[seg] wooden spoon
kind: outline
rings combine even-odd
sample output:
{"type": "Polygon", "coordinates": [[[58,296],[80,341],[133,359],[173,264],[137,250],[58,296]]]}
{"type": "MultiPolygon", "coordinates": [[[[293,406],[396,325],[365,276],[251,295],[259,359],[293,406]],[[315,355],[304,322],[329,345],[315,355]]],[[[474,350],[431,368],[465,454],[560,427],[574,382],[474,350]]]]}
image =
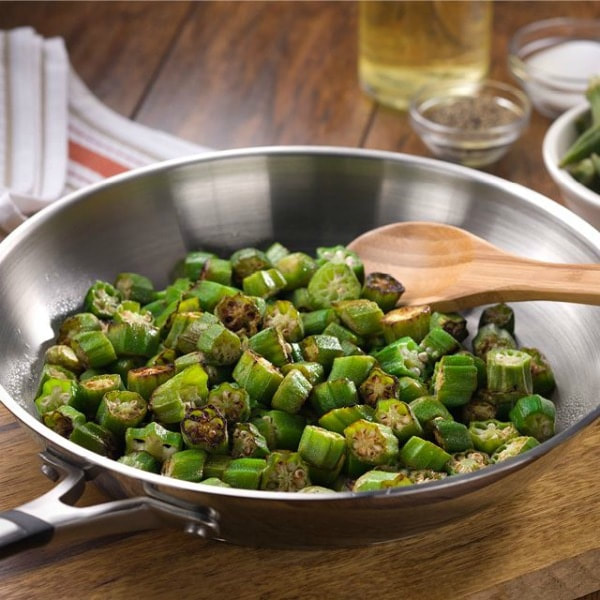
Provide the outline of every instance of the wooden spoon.
{"type": "Polygon", "coordinates": [[[365,265],[365,273],[374,272],[390,273],[406,287],[399,304],[408,305],[430,304],[432,309],[449,312],[491,303],[536,300],[561,301],[596,305],[600,305],[600,264],[563,264],[542,262],[523,258],[500,250],[488,242],[457,227],[430,222],[401,222],[374,229],[356,238],[347,246],[359,254],[365,265]]]}

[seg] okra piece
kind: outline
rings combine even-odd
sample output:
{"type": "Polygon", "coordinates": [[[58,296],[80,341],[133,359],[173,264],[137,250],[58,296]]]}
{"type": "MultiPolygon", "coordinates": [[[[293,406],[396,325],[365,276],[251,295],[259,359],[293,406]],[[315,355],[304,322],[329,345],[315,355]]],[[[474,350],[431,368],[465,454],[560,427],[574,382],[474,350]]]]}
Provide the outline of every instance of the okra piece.
{"type": "Polygon", "coordinates": [[[208,454],[204,466],[204,475],[205,479],[201,483],[205,483],[207,479],[218,478],[216,479],[222,480],[224,471],[233,459],[233,457],[228,455],[208,454]]]}
{"type": "Polygon", "coordinates": [[[354,405],[330,410],[318,419],[318,425],[328,430],[341,434],[343,434],[346,427],[361,419],[370,421],[374,420],[375,409],[367,405],[354,405]]]}
{"type": "Polygon", "coordinates": [[[317,263],[312,257],[305,253],[301,252],[294,252],[280,258],[274,263],[276,267],[282,274],[286,281],[285,290],[292,291],[306,287],[318,267],[317,263]]]}
{"type": "Polygon", "coordinates": [[[440,327],[433,327],[424,337],[419,345],[424,355],[420,357],[424,362],[433,363],[445,355],[451,354],[457,351],[460,346],[459,342],[450,334],[440,327]]]}
{"type": "Polygon", "coordinates": [[[183,275],[187,278],[194,281],[200,279],[204,266],[209,259],[217,257],[214,253],[203,251],[192,251],[187,253],[184,258],[182,266],[183,268],[183,275]]]}
{"type": "Polygon", "coordinates": [[[465,451],[473,448],[473,443],[468,428],[463,424],[452,420],[452,421],[441,418],[437,418],[432,421],[432,426],[433,436],[437,445],[447,452],[452,454],[465,451]]]}
{"type": "Polygon", "coordinates": [[[447,407],[439,401],[435,396],[424,396],[410,402],[409,405],[424,431],[428,433],[432,433],[432,423],[434,419],[440,417],[449,420],[454,420],[447,407]]]}
{"type": "Polygon", "coordinates": [[[83,331],[102,330],[102,322],[97,316],[90,312],[81,312],[66,318],[60,325],[57,343],[60,345],[68,345],[72,336],[83,331]]]}
{"type": "Polygon", "coordinates": [[[201,483],[204,485],[208,485],[216,487],[221,487],[230,488],[231,486],[220,479],[216,477],[209,477],[211,478],[204,479],[201,483]]]}
{"type": "Polygon", "coordinates": [[[273,327],[267,327],[258,332],[253,336],[248,339],[248,348],[258,354],[262,356],[277,367],[280,367],[290,362],[291,354],[291,349],[280,331],[273,327]]]}
{"type": "Polygon", "coordinates": [[[138,393],[130,391],[115,390],[105,393],[98,407],[96,415],[96,422],[110,431],[119,439],[124,435],[127,428],[136,427],[144,420],[147,412],[147,402],[138,393]]]}
{"type": "Polygon", "coordinates": [[[268,328],[272,327],[281,332],[281,334],[287,342],[298,342],[304,337],[305,333],[302,317],[297,309],[290,301],[284,300],[277,300],[267,306],[263,318],[263,327],[268,328]]]}
{"type": "Polygon", "coordinates": [[[187,449],[176,452],[167,458],[162,465],[161,474],[170,477],[182,480],[194,482],[198,482],[202,481],[207,454],[204,450],[196,449],[187,449]]]}
{"type": "Polygon", "coordinates": [[[75,405],[79,392],[79,386],[76,380],[50,378],[42,386],[41,393],[35,398],[34,403],[38,413],[42,417],[47,413],[57,410],[60,406],[67,405],[75,405]]]}
{"type": "Polygon", "coordinates": [[[462,350],[456,353],[456,354],[460,356],[468,356],[472,358],[475,366],[477,370],[477,384],[478,388],[485,388],[487,385],[487,369],[486,362],[481,358],[466,350],[462,350]]]}
{"type": "Polygon", "coordinates": [[[477,471],[491,464],[490,456],[484,452],[477,450],[468,450],[464,452],[454,453],[444,467],[449,475],[458,475],[477,471]]]}
{"type": "Polygon", "coordinates": [[[366,378],[360,385],[359,390],[360,396],[364,403],[374,408],[379,400],[398,398],[399,388],[399,382],[398,378],[384,371],[375,365],[371,370],[366,378]]]}
{"type": "Polygon", "coordinates": [[[439,327],[441,328],[459,342],[464,341],[468,336],[467,322],[465,318],[458,313],[444,313],[437,311],[431,313],[430,322],[430,330],[439,327]]]}
{"type": "Polygon", "coordinates": [[[451,458],[451,455],[440,447],[433,443],[417,436],[412,436],[404,445],[401,449],[399,454],[402,464],[411,469],[421,470],[422,469],[431,469],[435,471],[443,471],[446,464],[451,458]]]}
{"type": "Polygon", "coordinates": [[[123,383],[119,374],[100,374],[98,375],[92,375],[79,382],[79,389],[77,394],[72,403],[73,406],[90,418],[94,417],[104,394],[111,391],[124,389],[123,383]]]}
{"type": "Polygon", "coordinates": [[[269,448],[265,438],[254,424],[245,422],[247,423],[236,423],[231,436],[232,444],[231,455],[234,457],[265,458],[269,453],[269,448]]]}
{"type": "Polygon", "coordinates": [[[265,250],[265,254],[267,258],[272,265],[276,265],[277,261],[286,256],[290,254],[290,250],[282,244],[278,242],[274,242],[265,250]]]}
{"type": "Polygon", "coordinates": [[[554,392],[556,386],[554,374],[551,366],[547,359],[537,348],[529,347],[524,347],[519,350],[528,354],[531,358],[530,368],[531,366],[532,387],[533,393],[548,397],[554,392]]]}
{"type": "Polygon", "coordinates": [[[178,423],[184,418],[186,406],[196,406],[208,397],[207,381],[208,377],[205,370],[198,364],[187,368],[169,379],[160,385],[152,392],[149,402],[149,407],[156,419],[165,424],[178,423]]]}
{"type": "Polygon", "coordinates": [[[521,435],[513,423],[500,421],[495,419],[488,419],[486,420],[470,422],[468,428],[471,439],[476,450],[484,452],[489,455],[493,454],[499,447],[508,441],[521,435]]]}
{"type": "Polygon", "coordinates": [[[393,309],[404,292],[405,288],[399,281],[389,274],[374,272],[367,275],[361,293],[361,297],[376,302],[383,312],[385,313],[393,309]]]}
{"type": "Polygon", "coordinates": [[[115,352],[118,357],[127,356],[138,356],[151,357],[156,353],[160,344],[160,333],[159,329],[149,324],[138,323],[112,322],[108,327],[106,334],[115,352]]]}
{"type": "Polygon", "coordinates": [[[412,377],[405,376],[398,378],[398,392],[396,396],[399,400],[409,403],[417,398],[429,395],[429,390],[427,386],[424,382],[412,377]]]}
{"type": "Polygon", "coordinates": [[[346,340],[340,340],[340,344],[344,353],[343,355],[344,357],[355,356],[362,356],[366,354],[363,350],[356,345],[346,340]]]}
{"type": "Polygon", "coordinates": [[[284,365],[281,369],[282,374],[287,375],[290,371],[299,370],[309,382],[312,386],[324,380],[325,371],[324,366],[317,362],[299,361],[297,362],[291,363],[284,365]]]}
{"type": "Polygon", "coordinates": [[[380,350],[376,351],[373,355],[379,363],[382,370],[397,377],[408,376],[418,378],[422,376],[425,371],[426,366],[422,354],[421,349],[413,339],[409,337],[402,337],[389,344],[380,350]]]}
{"type": "Polygon", "coordinates": [[[81,364],[86,368],[99,368],[107,365],[116,360],[117,356],[113,347],[108,337],[101,331],[85,331],[72,336],[71,345],[81,364]]]}
{"type": "Polygon", "coordinates": [[[408,469],[407,473],[412,482],[416,484],[427,483],[433,481],[438,481],[443,479],[447,477],[447,473],[443,472],[435,471],[431,469],[408,469]]]}
{"type": "Polygon", "coordinates": [[[328,308],[336,301],[352,299],[359,299],[361,291],[361,284],[354,272],[349,266],[343,263],[337,263],[327,262],[318,268],[310,280],[307,287],[311,305],[317,309],[328,308]]]}
{"type": "Polygon", "coordinates": [[[269,405],[276,390],[283,380],[283,376],[279,370],[271,363],[263,357],[250,350],[246,350],[242,355],[233,370],[232,376],[235,382],[247,390],[252,401],[257,402],[265,406],[269,405]]]}
{"type": "Polygon", "coordinates": [[[477,370],[471,357],[463,355],[445,355],[436,363],[433,378],[433,390],[435,395],[440,402],[447,406],[460,406],[468,403],[477,388],[477,370]]]}
{"type": "Polygon", "coordinates": [[[162,464],[171,455],[183,449],[183,440],[182,435],[178,432],[170,431],[155,421],[153,421],[140,428],[128,428],[125,433],[125,444],[126,454],[138,451],[144,451],[149,453],[162,464]]]}
{"type": "Polygon", "coordinates": [[[336,490],[319,485],[310,485],[297,491],[300,493],[316,494],[323,493],[334,493],[336,490]]]}
{"type": "Polygon", "coordinates": [[[177,355],[175,351],[172,349],[161,346],[156,354],[152,357],[146,361],[145,366],[151,367],[155,366],[159,366],[172,365],[175,360],[177,355]]]}
{"type": "Polygon", "coordinates": [[[137,392],[148,402],[154,390],[175,375],[176,371],[173,365],[158,365],[151,367],[141,367],[129,370],[127,374],[127,389],[133,392],[137,392]]]}
{"type": "Polygon", "coordinates": [[[554,403],[538,394],[532,394],[518,399],[509,414],[510,420],[522,435],[530,436],[541,442],[545,441],[554,435],[555,431],[555,423],[556,411],[554,403]]]}
{"type": "MultiPolygon", "coordinates": [[[[146,362],[144,357],[122,357],[117,359],[117,360],[103,368],[106,372],[119,375],[123,381],[127,381],[127,375],[130,370],[142,367],[146,362]]],[[[88,370],[85,377],[102,374],[99,370],[88,370]]]]}
{"type": "Polygon", "coordinates": [[[204,354],[206,362],[218,366],[232,365],[236,363],[242,354],[242,347],[240,337],[220,323],[216,323],[211,325],[198,337],[197,348],[204,354]]]}
{"type": "Polygon", "coordinates": [[[330,369],[335,358],[344,355],[342,347],[338,339],[332,336],[320,335],[312,335],[304,338],[300,343],[302,353],[306,361],[320,363],[326,369],[330,369]]]}
{"type": "Polygon", "coordinates": [[[363,463],[376,466],[390,464],[397,460],[399,453],[399,448],[398,441],[391,428],[376,422],[361,419],[349,425],[344,431],[344,435],[349,453],[363,463]]]}
{"type": "Polygon", "coordinates": [[[533,390],[532,384],[531,367],[531,358],[529,354],[518,350],[510,349],[492,349],[486,354],[487,374],[487,389],[493,392],[514,392],[523,395],[531,394],[533,390]]]}
{"type": "Polygon", "coordinates": [[[118,459],[118,462],[144,471],[159,474],[161,469],[161,464],[157,459],[147,452],[143,451],[136,451],[129,454],[125,454],[118,459]]]}
{"type": "Polygon", "coordinates": [[[259,489],[261,482],[262,474],[267,465],[267,461],[263,458],[253,458],[246,457],[233,459],[224,470],[222,478],[224,482],[234,488],[249,489],[255,490],[259,489]]]}
{"type": "Polygon", "coordinates": [[[355,482],[353,486],[353,492],[374,491],[393,488],[402,487],[413,485],[413,482],[407,474],[401,472],[383,471],[373,469],[361,475],[355,482]]]}
{"type": "Polygon", "coordinates": [[[142,304],[147,304],[154,301],[156,297],[156,292],[152,281],[147,277],[137,273],[123,272],[117,275],[115,279],[114,286],[120,293],[123,299],[136,301],[142,304]]]}
{"type": "Polygon", "coordinates": [[[283,275],[278,269],[271,268],[264,270],[256,271],[243,279],[242,286],[244,294],[266,299],[275,296],[284,289],[287,283],[283,275]]]}
{"type": "Polygon", "coordinates": [[[405,306],[394,309],[386,313],[381,320],[381,325],[384,337],[388,344],[401,338],[409,337],[418,343],[425,337],[429,330],[429,325],[431,314],[431,308],[427,305],[419,306],[405,306]]]}
{"type": "Polygon", "coordinates": [[[180,426],[184,444],[188,448],[204,450],[212,454],[223,454],[228,452],[229,446],[229,437],[226,417],[215,407],[211,405],[207,405],[201,408],[190,408],[186,409],[184,417],[181,422],[180,426]]]}
{"type": "Polygon", "coordinates": [[[301,287],[294,290],[289,294],[288,298],[294,305],[299,311],[309,312],[316,309],[313,305],[311,297],[308,291],[307,287],[301,287]]]}
{"type": "Polygon", "coordinates": [[[286,374],[275,392],[271,401],[271,406],[276,409],[295,414],[299,412],[309,397],[313,387],[303,374],[299,369],[293,369],[286,374]]]}
{"type": "Polygon", "coordinates": [[[187,292],[198,299],[202,310],[209,312],[213,312],[215,308],[223,298],[234,296],[241,293],[239,289],[231,286],[227,286],[213,281],[205,280],[200,280],[187,292]]]}
{"type": "Polygon", "coordinates": [[[315,385],[313,389],[309,400],[311,405],[318,414],[322,415],[336,408],[348,407],[359,403],[358,393],[354,382],[346,378],[331,380],[315,385]]]}
{"type": "Polygon", "coordinates": [[[260,489],[271,491],[276,491],[295,492],[310,485],[309,467],[301,457],[298,452],[282,451],[277,451],[270,453],[266,460],[266,466],[262,472],[260,489]]]}
{"type": "Polygon", "coordinates": [[[472,342],[473,352],[475,355],[485,360],[488,352],[493,349],[516,349],[517,345],[515,340],[511,333],[505,329],[500,328],[493,323],[489,323],[479,329],[472,342]]]}
{"type": "Polygon", "coordinates": [[[366,355],[355,355],[351,356],[336,357],[333,362],[331,370],[327,380],[331,381],[337,379],[349,379],[358,387],[365,381],[372,371],[376,362],[374,357],[366,355]]]}
{"type": "Polygon", "coordinates": [[[107,319],[112,317],[116,310],[122,299],[121,293],[113,286],[107,282],[98,280],[92,284],[86,293],[84,300],[84,307],[86,312],[90,312],[102,319],[107,319]]]}
{"type": "Polygon", "coordinates": [[[349,479],[341,483],[341,485],[349,489],[346,490],[341,489],[338,491],[351,491],[355,480],[363,474],[372,469],[374,465],[362,461],[356,457],[356,455],[351,452],[347,452],[345,462],[343,466],[343,470],[349,479]]]}
{"type": "Polygon", "coordinates": [[[310,465],[323,469],[334,469],[338,464],[344,455],[346,450],[346,442],[344,436],[342,435],[314,425],[307,425],[304,429],[298,447],[298,452],[303,459],[310,465]]]}
{"type": "Polygon", "coordinates": [[[44,362],[47,364],[59,366],[67,370],[78,374],[86,368],[82,363],[73,349],[69,346],[63,344],[51,345],[45,352],[44,357],[44,362]]]}
{"type": "MultiPolygon", "coordinates": [[[[197,365],[204,366],[208,374],[207,366],[205,362],[205,357],[203,353],[197,350],[196,351],[190,352],[177,357],[171,365],[174,369],[175,373],[178,373],[190,366],[197,365]]],[[[210,385],[210,376],[209,374],[209,387],[210,385]]]]}
{"type": "Polygon", "coordinates": [[[511,439],[507,442],[499,447],[491,456],[491,462],[495,464],[519,455],[539,445],[539,442],[534,437],[528,436],[520,436],[511,439]]]}
{"type": "Polygon", "coordinates": [[[313,311],[302,313],[301,316],[305,336],[309,336],[313,335],[322,334],[328,325],[332,323],[340,323],[336,311],[332,308],[324,308],[313,311]]]}
{"type": "Polygon", "coordinates": [[[349,342],[358,346],[364,344],[364,339],[337,322],[334,321],[328,324],[322,332],[322,334],[336,337],[341,342],[349,342]]]}
{"type": "Polygon", "coordinates": [[[168,327],[168,332],[164,340],[164,346],[173,349],[177,349],[180,339],[184,334],[188,330],[187,341],[192,348],[184,348],[190,351],[195,350],[200,333],[214,323],[218,323],[218,318],[209,313],[203,313],[200,311],[186,311],[184,312],[178,312],[174,313],[168,327]],[[194,333],[193,339],[191,339],[189,328],[194,324],[202,319],[202,325],[193,329],[194,333]]]}
{"type": "Polygon", "coordinates": [[[309,476],[312,483],[324,486],[333,486],[340,476],[343,467],[346,461],[345,440],[344,441],[344,451],[341,455],[337,463],[331,468],[322,468],[309,463],[309,476]]]}
{"type": "Polygon", "coordinates": [[[343,324],[356,334],[362,336],[369,336],[378,334],[382,331],[381,322],[384,316],[383,312],[376,302],[365,299],[358,299],[354,300],[345,300],[337,301],[332,304],[338,316],[343,324]]]}
{"type": "Polygon", "coordinates": [[[114,459],[118,458],[119,454],[119,444],[115,436],[107,429],[93,422],[86,422],[75,427],[69,437],[71,441],[86,449],[106,457],[114,459]]]}
{"type": "Polygon", "coordinates": [[[207,403],[218,409],[227,420],[229,424],[247,420],[250,416],[251,411],[249,394],[245,389],[234,383],[224,382],[212,389],[208,394],[207,403]]]}
{"type": "Polygon", "coordinates": [[[497,415],[497,410],[495,405],[487,396],[477,392],[468,403],[462,406],[461,411],[461,420],[467,424],[473,421],[483,421],[493,419],[495,419],[497,415]]]}
{"type": "Polygon", "coordinates": [[[202,271],[199,279],[211,281],[227,286],[232,286],[232,274],[233,276],[232,266],[229,260],[222,259],[217,257],[210,257],[204,264],[202,271]]]}
{"type": "Polygon", "coordinates": [[[376,422],[390,427],[400,442],[404,442],[413,436],[422,436],[423,430],[418,420],[407,403],[396,399],[384,399],[378,401],[376,407],[374,417],[376,422]]]}
{"type": "Polygon", "coordinates": [[[306,424],[306,420],[303,416],[288,413],[274,409],[273,410],[265,411],[259,416],[255,418],[251,421],[267,441],[268,446],[270,450],[282,449],[285,450],[297,450],[300,439],[304,428],[306,424]]]}
{"type": "Polygon", "coordinates": [[[262,316],[254,300],[248,296],[238,293],[237,294],[225,297],[218,302],[214,310],[215,314],[226,327],[238,335],[250,337],[258,332],[262,322],[262,316]]]}
{"type": "Polygon", "coordinates": [[[514,312],[511,307],[504,303],[501,303],[485,308],[482,312],[479,320],[478,329],[490,323],[493,323],[498,327],[506,330],[513,335],[515,330],[515,319],[514,312]]]}
{"type": "Polygon", "coordinates": [[[77,376],[71,371],[59,365],[45,364],[42,367],[42,372],[40,378],[36,395],[41,395],[43,384],[50,379],[54,379],[77,380],[77,376]]]}
{"type": "Polygon", "coordinates": [[[248,247],[235,251],[230,257],[230,261],[232,266],[234,279],[236,283],[241,284],[245,278],[256,272],[271,268],[272,264],[269,260],[264,252],[255,248],[248,247]]]}
{"type": "Polygon", "coordinates": [[[61,405],[54,410],[44,413],[42,418],[45,425],[61,436],[68,438],[76,426],[81,425],[87,421],[85,415],[73,407],[68,405],[61,405]]]}
{"type": "Polygon", "coordinates": [[[342,245],[337,245],[328,247],[316,247],[317,264],[321,265],[326,263],[341,264],[345,265],[351,268],[357,279],[361,282],[364,280],[364,266],[358,254],[342,245]]]}

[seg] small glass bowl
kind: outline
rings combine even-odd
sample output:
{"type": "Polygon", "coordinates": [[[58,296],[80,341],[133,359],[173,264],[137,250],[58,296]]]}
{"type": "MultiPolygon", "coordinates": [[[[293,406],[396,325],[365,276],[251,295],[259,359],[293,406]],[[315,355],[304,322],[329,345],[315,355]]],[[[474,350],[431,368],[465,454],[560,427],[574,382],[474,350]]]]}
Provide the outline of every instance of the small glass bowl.
{"type": "Polygon", "coordinates": [[[526,94],[514,87],[500,82],[487,80],[479,82],[459,82],[453,81],[429,85],[421,89],[411,100],[409,111],[411,125],[431,151],[440,158],[472,167],[486,166],[500,159],[520,136],[530,118],[531,104],[526,94]]]}
{"type": "Polygon", "coordinates": [[[600,20],[589,20],[566,18],[555,18],[532,23],[517,30],[509,42],[508,65],[514,77],[526,91],[536,109],[542,114],[550,118],[555,118],[572,107],[582,102],[591,76],[600,74],[600,20]]]}

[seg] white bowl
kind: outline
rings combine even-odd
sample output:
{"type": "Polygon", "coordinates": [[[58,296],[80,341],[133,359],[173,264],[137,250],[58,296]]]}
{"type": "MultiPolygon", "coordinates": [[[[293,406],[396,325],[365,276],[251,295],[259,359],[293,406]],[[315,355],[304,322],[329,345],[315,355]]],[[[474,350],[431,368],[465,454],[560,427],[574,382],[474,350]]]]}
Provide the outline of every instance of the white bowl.
{"type": "Polygon", "coordinates": [[[558,166],[560,160],[568,148],[577,137],[575,125],[576,120],[591,109],[586,101],[572,108],[559,117],[549,128],[544,138],[542,149],[544,163],[551,177],[559,187],[564,201],[567,207],[587,220],[598,229],[600,229],[600,195],[577,181],[565,170],[558,166]]]}

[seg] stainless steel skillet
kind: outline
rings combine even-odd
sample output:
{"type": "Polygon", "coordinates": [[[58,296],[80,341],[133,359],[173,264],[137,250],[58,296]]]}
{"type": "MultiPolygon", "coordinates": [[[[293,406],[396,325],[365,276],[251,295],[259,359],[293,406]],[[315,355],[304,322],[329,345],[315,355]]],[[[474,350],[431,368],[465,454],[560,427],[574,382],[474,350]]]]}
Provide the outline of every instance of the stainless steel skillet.
{"type": "MultiPolygon", "coordinates": [[[[540,302],[515,305],[519,342],[542,347],[555,368],[558,381],[558,435],[525,455],[474,474],[392,491],[355,494],[310,495],[223,489],[187,483],[138,471],[87,451],[46,429],[37,419],[32,401],[44,349],[50,344],[59,321],[77,308],[86,289],[96,278],[112,280],[118,271],[137,271],[150,276],[158,286],[166,285],[171,268],[188,249],[205,248],[226,254],[239,247],[278,240],[294,249],[313,250],[316,246],[347,242],[369,228],[400,220],[439,221],[462,227],[506,250],[526,257],[559,262],[599,262],[600,233],[565,209],[528,189],[480,172],[432,160],[384,152],[322,147],[275,147],[218,152],[162,164],[125,174],[77,193],[37,214],[0,245],[0,399],[40,445],[47,474],[63,479],[48,495],[0,516],[0,543],[6,553],[62,535],[95,535],[169,525],[203,536],[243,544],[302,547],[364,545],[413,535],[480,510],[514,494],[553,463],[558,453],[600,415],[597,391],[600,387],[600,308],[540,302]],[[84,509],[70,506],[90,479],[116,500],[84,509]]],[[[469,317],[473,330],[479,313],[473,310],[469,317]]]]}

